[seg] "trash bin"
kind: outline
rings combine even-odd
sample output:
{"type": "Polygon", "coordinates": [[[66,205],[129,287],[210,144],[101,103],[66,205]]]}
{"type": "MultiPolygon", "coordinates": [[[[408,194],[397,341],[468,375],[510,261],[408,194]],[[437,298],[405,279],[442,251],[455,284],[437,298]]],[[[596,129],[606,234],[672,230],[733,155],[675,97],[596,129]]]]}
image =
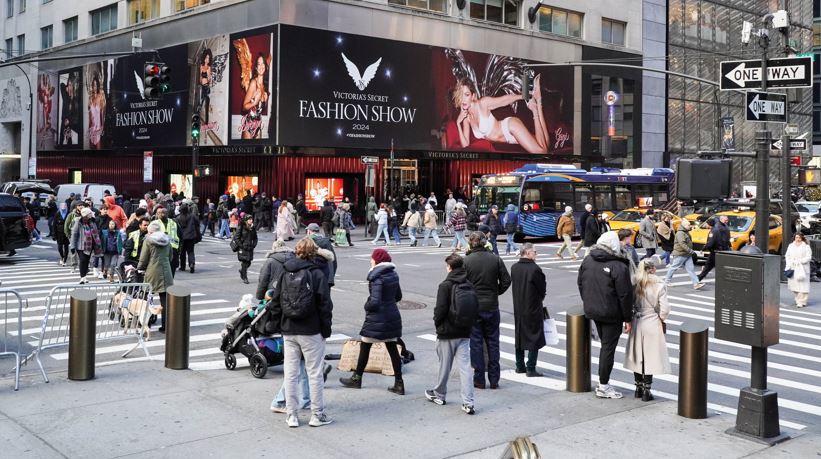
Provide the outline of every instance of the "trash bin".
{"type": "Polygon", "coordinates": [[[80,289],[70,292],[70,316],[68,370],[68,380],[89,380],[95,377],[95,355],[96,345],[97,295],[93,291],[85,289],[80,289]]]}

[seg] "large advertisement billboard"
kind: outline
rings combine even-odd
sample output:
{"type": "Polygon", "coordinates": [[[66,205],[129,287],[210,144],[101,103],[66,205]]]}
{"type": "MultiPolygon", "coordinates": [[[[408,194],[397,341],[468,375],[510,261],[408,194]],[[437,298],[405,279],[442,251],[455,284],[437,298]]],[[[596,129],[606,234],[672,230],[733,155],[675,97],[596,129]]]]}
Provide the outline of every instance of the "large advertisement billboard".
{"type": "Polygon", "coordinates": [[[573,71],[569,68],[525,68],[526,61],[515,58],[325,31],[282,25],[281,30],[280,71],[279,144],[293,146],[391,148],[425,150],[459,150],[510,153],[552,154],[572,151],[573,71]],[[522,94],[522,76],[526,70],[530,75],[530,99],[524,100],[522,94]]]}
{"type": "Polygon", "coordinates": [[[86,120],[85,125],[87,134],[84,138],[84,148],[95,150],[110,148],[113,143],[113,137],[111,129],[113,117],[109,107],[111,96],[111,81],[115,64],[115,60],[107,60],[102,62],[86,65],[84,69],[84,77],[85,89],[84,98],[86,110],[86,120]]]}
{"type": "Polygon", "coordinates": [[[227,35],[222,35],[209,39],[203,40],[189,44],[188,49],[191,73],[189,98],[191,102],[191,114],[199,113],[201,121],[201,128],[200,145],[226,145],[228,141],[228,123],[229,57],[229,39],[227,35]]]}
{"type": "Polygon", "coordinates": [[[58,134],[58,109],[57,105],[58,95],[58,76],[53,73],[42,72],[38,74],[37,87],[37,150],[53,150],[57,142],[58,134]]]}
{"type": "Polygon", "coordinates": [[[260,141],[275,138],[273,116],[276,99],[276,89],[275,78],[276,66],[274,48],[275,38],[270,28],[266,30],[231,36],[230,59],[229,69],[230,77],[230,99],[229,104],[231,128],[230,138],[234,143],[260,141]]]}
{"type": "Polygon", "coordinates": [[[81,108],[81,104],[83,89],[82,69],[76,68],[58,73],[59,95],[59,124],[58,147],[71,148],[79,149],[83,144],[83,118],[81,108]]]}

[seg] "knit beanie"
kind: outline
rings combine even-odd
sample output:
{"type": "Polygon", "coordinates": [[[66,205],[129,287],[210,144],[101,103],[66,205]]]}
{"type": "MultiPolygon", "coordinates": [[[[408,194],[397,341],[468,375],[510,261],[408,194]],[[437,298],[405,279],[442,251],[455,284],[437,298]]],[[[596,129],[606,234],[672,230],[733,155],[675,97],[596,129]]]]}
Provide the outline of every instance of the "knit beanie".
{"type": "Polygon", "coordinates": [[[381,248],[376,248],[372,253],[371,257],[375,262],[377,264],[385,262],[391,262],[392,259],[389,253],[385,250],[381,248]]]}

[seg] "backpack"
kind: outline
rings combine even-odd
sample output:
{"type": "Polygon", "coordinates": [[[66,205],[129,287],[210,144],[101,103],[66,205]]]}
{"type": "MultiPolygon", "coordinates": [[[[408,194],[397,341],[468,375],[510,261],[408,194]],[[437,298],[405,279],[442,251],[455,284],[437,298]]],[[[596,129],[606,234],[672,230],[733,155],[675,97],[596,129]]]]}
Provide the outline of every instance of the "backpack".
{"type": "Polygon", "coordinates": [[[475,322],[478,315],[479,307],[477,294],[473,286],[469,281],[453,285],[451,301],[449,312],[449,318],[452,324],[460,328],[465,328],[472,327],[475,322]]]}
{"type": "Polygon", "coordinates": [[[506,233],[515,233],[518,228],[518,220],[516,212],[507,212],[505,216],[504,229],[506,233]]]}
{"type": "Polygon", "coordinates": [[[340,225],[340,217],[339,213],[335,212],[334,213],[331,221],[334,226],[339,227],[340,225]]]}
{"type": "Polygon", "coordinates": [[[293,272],[284,272],[280,281],[280,300],[282,311],[284,316],[290,319],[302,319],[308,316],[314,306],[314,290],[311,284],[312,269],[308,268],[293,272]]]}

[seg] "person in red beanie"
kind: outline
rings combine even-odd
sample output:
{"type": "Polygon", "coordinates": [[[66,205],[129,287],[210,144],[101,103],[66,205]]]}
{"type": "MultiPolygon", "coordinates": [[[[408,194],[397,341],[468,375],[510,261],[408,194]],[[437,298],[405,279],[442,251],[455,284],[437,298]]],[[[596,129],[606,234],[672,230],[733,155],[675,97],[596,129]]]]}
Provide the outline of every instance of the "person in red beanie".
{"type": "Polygon", "coordinates": [[[389,253],[380,247],[372,251],[371,262],[371,268],[367,276],[370,294],[365,304],[365,320],[360,333],[362,341],[356,369],[350,378],[340,378],[341,385],[351,388],[361,388],[362,376],[367,365],[372,344],[377,343],[384,343],[390,357],[395,379],[394,385],[387,390],[399,395],[405,394],[401,370],[401,361],[397,345],[402,333],[402,320],[397,304],[402,298],[402,294],[398,275],[389,253]]]}

